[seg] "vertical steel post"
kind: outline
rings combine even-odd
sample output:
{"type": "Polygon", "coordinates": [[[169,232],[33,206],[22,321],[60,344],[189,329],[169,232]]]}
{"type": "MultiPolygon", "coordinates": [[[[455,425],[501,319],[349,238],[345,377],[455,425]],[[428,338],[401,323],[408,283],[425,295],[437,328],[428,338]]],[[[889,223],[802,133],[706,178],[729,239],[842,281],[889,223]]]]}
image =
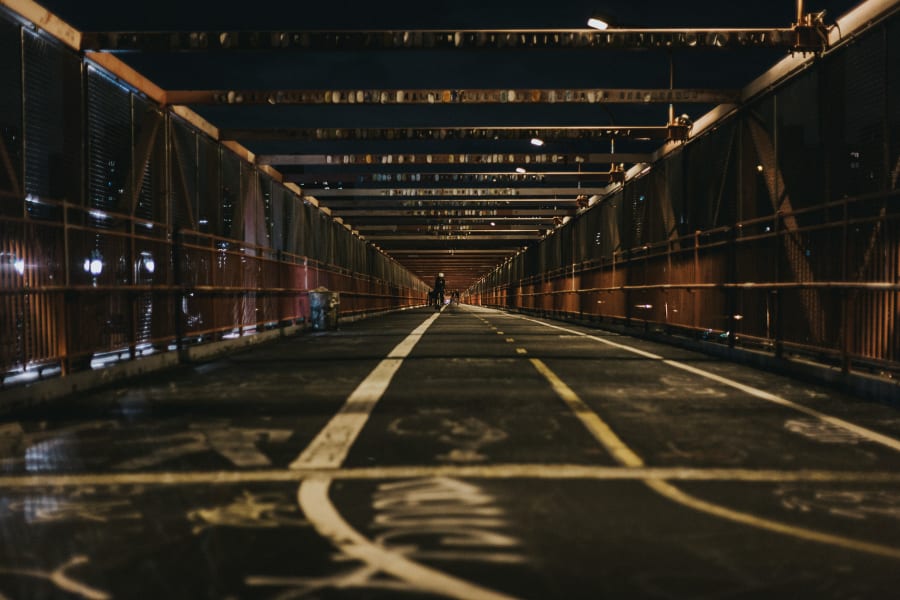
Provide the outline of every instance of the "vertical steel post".
{"type": "MultiPolygon", "coordinates": [[[[134,217],[137,201],[131,207],[128,224],[128,251],[127,259],[129,266],[129,284],[131,289],[126,292],[126,296],[130,310],[128,310],[129,328],[128,352],[130,360],[134,360],[136,356],[138,313],[138,295],[135,289],[137,281],[137,272],[139,268],[135,259],[137,255],[135,235],[136,236],[134,217]]],[[[129,93],[131,130],[130,151],[130,159],[131,185],[135,187],[141,185],[142,177],[136,172],[135,147],[136,138],[135,131],[136,126],[134,94],[129,93]]],[[[130,198],[136,195],[134,190],[129,189],[125,191],[130,198]]]]}
{"type": "MultiPolygon", "coordinates": [[[[781,237],[782,233],[781,220],[782,222],[781,199],[779,187],[779,148],[778,125],[778,95],[774,93],[772,97],[773,107],[773,122],[772,126],[773,150],[773,163],[772,167],[774,180],[773,185],[774,192],[775,222],[774,226],[775,258],[774,262],[775,276],[775,284],[779,283],[781,251],[783,244],[781,237]]],[[[775,289],[775,356],[779,358],[783,357],[783,311],[784,303],[782,291],[775,289]]],[[[802,10],[802,0],[798,0],[798,10],[802,10]]]]}
{"type": "Polygon", "coordinates": [[[21,106],[21,117],[20,121],[21,127],[21,138],[22,164],[20,169],[22,202],[21,208],[22,212],[22,218],[26,220],[28,215],[27,208],[26,168],[27,162],[27,148],[26,125],[27,120],[26,107],[26,103],[27,95],[26,91],[25,36],[24,27],[20,26],[19,31],[20,88],[21,94],[20,104],[21,106]]]}
{"type": "MultiPolygon", "coordinates": [[[[774,352],[776,357],[781,358],[783,355],[783,300],[781,290],[776,287],[771,291],[774,298],[774,352]]],[[[774,283],[777,285],[780,279],[780,264],[781,255],[780,248],[782,244],[781,236],[782,232],[781,222],[782,218],[782,212],[778,209],[774,215],[773,237],[774,251],[774,258],[773,262],[774,274],[774,283]]]]}
{"type": "MultiPolygon", "coordinates": [[[[849,373],[851,366],[850,354],[852,329],[851,324],[851,300],[857,295],[853,291],[843,289],[840,296],[841,307],[841,364],[843,373],[849,373]]],[[[841,263],[841,280],[846,282],[848,278],[849,256],[849,212],[848,199],[843,199],[842,204],[842,240],[841,263]]]]}

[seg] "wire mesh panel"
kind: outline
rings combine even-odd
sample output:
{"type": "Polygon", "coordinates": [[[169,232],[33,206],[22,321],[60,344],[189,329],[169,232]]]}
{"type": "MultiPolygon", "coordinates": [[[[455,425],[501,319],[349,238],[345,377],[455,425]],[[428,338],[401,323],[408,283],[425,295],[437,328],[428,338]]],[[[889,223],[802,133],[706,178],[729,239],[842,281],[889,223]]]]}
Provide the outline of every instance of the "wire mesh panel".
{"type": "Polygon", "coordinates": [[[188,120],[164,109],[73,51],[0,16],[0,283],[0,370],[4,376],[19,370],[59,364],[66,373],[183,345],[215,340],[307,318],[309,290],[322,285],[348,295],[342,312],[362,312],[407,306],[424,301],[424,283],[241,157],[195,129],[188,120]]]}
{"type": "Polygon", "coordinates": [[[888,134],[889,142],[887,167],[889,171],[889,178],[888,187],[892,190],[900,189],[900,20],[895,19],[886,25],[886,38],[887,42],[886,55],[886,97],[888,134]]]}
{"type": "Polygon", "coordinates": [[[179,119],[173,118],[170,121],[170,166],[172,191],[171,196],[171,205],[172,223],[177,228],[197,229],[198,201],[198,161],[197,132],[179,119]]]}
{"type": "Polygon", "coordinates": [[[476,301],[536,310],[611,318],[629,323],[685,332],[713,340],[796,354],[844,367],[898,373],[897,348],[898,291],[900,251],[897,233],[900,127],[899,17],[894,16],[744,107],[600,201],[588,211],[513,261],[523,269],[515,278],[504,265],[472,289],[476,301]],[[588,262],[582,264],[582,236],[589,243],[588,262]]]}
{"type": "Polygon", "coordinates": [[[21,29],[17,25],[0,20],[0,96],[0,215],[22,215],[23,184],[23,145],[21,70],[21,29]]]}
{"type": "Polygon", "coordinates": [[[197,139],[198,149],[198,175],[197,179],[198,187],[198,212],[197,229],[205,233],[222,234],[223,207],[220,150],[215,141],[204,135],[199,135],[197,139]]]}
{"type": "Polygon", "coordinates": [[[129,175],[126,179],[128,185],[126,190],[127,208],[135,216],[159,223],[167,223],[165,152],[165,116],[154,104],[139,96],[133,94],[133,132],[134,146],[132,154],[133,162],[129,175]]]}
{"type": "Polygon", "coordinates": [[[88,131],[87,140],[88,148],[87,165],[88,203],[91,207],[104,210],[119,211],[123,208],[122,200],[125,194],[125,186],[132,162],[131,152],[132,128],[130,93],[98,70],[90,68],[87,77],[87,119],[88,131]]]}
{"type": "MultiPolygon", "coordinates": [[[[35,33],[25,31],[24,36],[24,55],[25,169],[25,193],[37,198],[61,198],[69,196],[71,200],[79,201],[81,148],[80,141],[80,61],[59,46],[35,33]]],[[[29,210],[40,211],[40,205],[35,205],[29,210]]]]}
{"type": "Polygon", "coordinates": [[[221,163],[221,186],[220,193],[221,221],[218,225],[220,235],[226,238],[240,237],[241,231],[240,225],[241,199],[241,181],[240,176],[241,166],[240,159],[234,154],[230,152],[223,152],[220,159],[221,163]]]}

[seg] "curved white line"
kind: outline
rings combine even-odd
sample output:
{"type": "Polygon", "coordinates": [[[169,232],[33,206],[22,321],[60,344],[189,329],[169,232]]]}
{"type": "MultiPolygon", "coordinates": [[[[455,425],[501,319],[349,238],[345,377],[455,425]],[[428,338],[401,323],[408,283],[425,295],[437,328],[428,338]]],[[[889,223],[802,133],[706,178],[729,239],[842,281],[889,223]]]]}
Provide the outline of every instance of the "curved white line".
{"type": "Polygon", "coordinates": [[[327,495],[331,479],[315,477],[303,481],[298,491],[298,502],[306,518],[322,536],[332,541],[344,554],[408,583],[415,590],[461,599],[512,600],[513,597],[487,589],[453,577],[414,562],[401,555],[368,540],[350,526],[335,509],[327,495]]]}

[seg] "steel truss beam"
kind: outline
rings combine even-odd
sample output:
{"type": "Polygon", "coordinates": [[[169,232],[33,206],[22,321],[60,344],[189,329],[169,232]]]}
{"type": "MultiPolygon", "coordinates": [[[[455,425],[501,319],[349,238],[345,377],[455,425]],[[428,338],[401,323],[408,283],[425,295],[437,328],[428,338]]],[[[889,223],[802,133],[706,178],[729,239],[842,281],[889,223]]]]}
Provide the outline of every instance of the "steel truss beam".
{"type": "Polygon", "coordinates": [[[515,231],[536,231],[540,228],[533,224],[525,225],[514,223],[510,223],[497,219],[498,225],[493,226],[488,223],[462,224],[449,225],[445,224],[435,225],[409,224],[405,225],[387,224],[369,224],[359,225],[355,228],[361,232],[375,232],[379,231],[388,232],[414,232],[473,231],[504,232],[515,231]]]}
{"type": "Polygon", "coordinates": [[[421,183],[417,188],[393,188],[389,189],[375,188],[329,189],[316,189],[308,188],[304,189],[304,193],[318,198],[339,197],[432,197],[460,199],[478,199],[490,197],[498,198],[535,197],[548,197],[556,195],[572,195],[576,194],[593,195],[601,194],[607,191],[605,187],[587,187],[579,188],[571,186],[565,187],[510,187],[498,188],[494,187],[476,188],[431,187],[421,183]]]}
{"type": "Polygon", "coordinates": [[[524,222],[535,221],[543,221],[542,217],[548,217],[572,215],[576,212],[575,208],[558,207],[546,209],[487,209],[483,210],[445,209],[381,210],[333,210],[332,214],[336,217],[352,220],[356,218],[383,218],[438,219],[451,218],[455,220],[493,220],[514,217],[524,222]]]}
{"type": "Polygon", "coordinates": [[[654,29],[613,29],[602,31],[591,29],[573,29],[411,30],[321,31],[285,30],[275,31],[233,31],[211,30],[147,32],[133,31],[82,33],[81,50],[175,52],[198,51],[295,50],[341,51],[392,50],[551,49],[644,49],[752,47],[779,47],[795,49],[808,45],[812,34],[818,31],[812,27],[789,28],[712,28],[654,29]]]}
{"type": "Polygon", "coordinates": [[[722,104],[739,103],[740,90],[647,88],[623,88],[521,89],[434,89],[289,90],[246,89],[242,90],[170,90],[165,93],[166,104],[198,105],[357,105],[466,104],[509,104],[602,103],[613,104],[690,103],[722,104]]]}
{"type": "Polygon", "coordinates": [[[322,203],[334,212],[349,209],[406,209],[410,210],[433,209],[444,209],[448,208],[466,210],[509,208],[531,209],[535,205],[569,206],[576,202],[576,197],[556,198],[541,197],[533,198],[487,198],[476,200],[462,200],[437,197],[430,198],[405,199],[365,198],[361,199],[331,198],[322,203]]]}
{"type": "Polygon", "coordinates": [[[647,153],[492,153],[466,154],[401,154],[280,154],[256,155],[257,164],[264,165],[293,166],[364,166],[368,168],[375,164],[385,168],[415,165],[492,165],[513,164],[517,165],[538,164],[546,165],[589,164],[595,163],[606,164],[613,162],[620,163],[652,162],[652,155],[647,153]]]}
{"type": "Polygon", "coordinates": [[[456,185],[483,184],[537,183],[551,179],[557,181],[577,181],[608,182],[610,178],[609,170],[599,171],[592,170],[578,171],[569,170],[567,171],[529,171],[524,173],[489,171],[491,172],[399,173],[348,173],[344,172],[289,174],[283,175],[283,180],[304,185],[326,183],[333,185],[337,183],[345,184],[404,185],[420,185],[424,183],[436,183],[456,185]]]}
{"type": "Polygon", "coordinates": [[[367,128],[245,128],[219,129],[220,140],[285,141],[412,141],[483,140],[528,140],[534,138],[546,140],[585,140],[608,139],[665,140],[670,137],[670,127],[665,126],[508,126],[475,125],[464,127],[367,128]]]}

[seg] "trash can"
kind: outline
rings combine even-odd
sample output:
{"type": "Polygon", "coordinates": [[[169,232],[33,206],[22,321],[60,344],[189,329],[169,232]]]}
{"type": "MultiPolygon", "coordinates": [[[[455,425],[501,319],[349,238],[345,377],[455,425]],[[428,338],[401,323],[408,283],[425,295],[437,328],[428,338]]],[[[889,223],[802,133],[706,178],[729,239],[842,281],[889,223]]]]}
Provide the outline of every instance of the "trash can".
{"type": "Polygon", "coordinates": [[[325,288],[318,288],[310,292],[310,318],[311,328],[315,330],[333,330],[338,328],[338,307],[340,303],[339,293],[330,291],[325,288]]]}

